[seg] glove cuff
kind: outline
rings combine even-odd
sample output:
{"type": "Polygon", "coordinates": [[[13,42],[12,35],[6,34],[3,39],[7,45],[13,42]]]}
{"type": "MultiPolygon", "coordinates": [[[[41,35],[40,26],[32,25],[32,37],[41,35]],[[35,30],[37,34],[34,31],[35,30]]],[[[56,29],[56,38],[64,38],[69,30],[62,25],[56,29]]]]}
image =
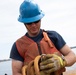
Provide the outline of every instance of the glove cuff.
{"type": "Polygon", "coordinates": [[[58,58],[60,62],[61,68],[65,67],[67,64],[67,63],[63,56],[61,57],[58,56],[58,58]]]}
{"type": "Polygon", "coordinates": [[[67,64],[66,60],[65,59],[63,55],[61,58],[63,61],[63,66],[64,68],[67,64]]]}

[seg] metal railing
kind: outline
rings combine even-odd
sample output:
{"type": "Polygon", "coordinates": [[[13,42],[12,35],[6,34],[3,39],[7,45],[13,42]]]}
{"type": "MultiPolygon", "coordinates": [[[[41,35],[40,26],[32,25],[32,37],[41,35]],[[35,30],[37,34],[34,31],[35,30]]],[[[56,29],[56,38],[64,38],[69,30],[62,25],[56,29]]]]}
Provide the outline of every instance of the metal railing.
{"type": "Polygon", "coordinates": [[[72,49],[76,48],[76,46],[72,46],[74,47],[69,47],[72,49]]]}

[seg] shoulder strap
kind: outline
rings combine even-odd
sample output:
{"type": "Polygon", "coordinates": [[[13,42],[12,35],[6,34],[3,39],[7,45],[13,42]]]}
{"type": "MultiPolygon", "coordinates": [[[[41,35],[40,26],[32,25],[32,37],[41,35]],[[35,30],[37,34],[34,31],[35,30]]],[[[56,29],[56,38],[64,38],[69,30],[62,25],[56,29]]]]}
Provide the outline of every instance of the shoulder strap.
{"type": "Polygon", "coordinates": [[[50,39],[49,38],[47,33],[43,31],[43,35],[46,42],[47,41],[50,47],[54,47],[53,46],[50,39]]]}

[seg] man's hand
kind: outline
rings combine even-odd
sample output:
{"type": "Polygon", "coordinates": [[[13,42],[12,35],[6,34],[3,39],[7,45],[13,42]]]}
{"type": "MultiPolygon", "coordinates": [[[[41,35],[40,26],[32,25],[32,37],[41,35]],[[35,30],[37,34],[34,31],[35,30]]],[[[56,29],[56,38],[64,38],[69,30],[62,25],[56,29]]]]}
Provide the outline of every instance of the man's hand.
{"type": "Polygon", "coordinates": [[[47,55],[42,55],[41,60],[40,66],[40,70],[44,71],[46,73],[51,73],[56,71],[64,67],[65,67],[66,63],[66,61],[65,61],[59,56],[55,54],[45,54],[47,55]]]}

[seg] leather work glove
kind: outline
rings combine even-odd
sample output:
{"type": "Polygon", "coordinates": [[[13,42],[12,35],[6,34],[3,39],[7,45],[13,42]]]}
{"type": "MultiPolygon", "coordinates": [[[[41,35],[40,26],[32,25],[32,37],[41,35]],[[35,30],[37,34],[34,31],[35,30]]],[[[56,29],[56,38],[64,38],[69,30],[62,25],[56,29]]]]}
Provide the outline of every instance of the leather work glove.
{"type": "Polygon", "coordinates": [[[41,56],[40,55],[38,56],[33,60],[31,62],[30,61],[28,65],[24,65],[22,68],[22,75],[49,75],[51,74],[46,74],[42,71],[40,71],[39,67],[39,63],[41,56]]]}
{"type": "Polygon", "coordinates": [[[45,54],[47,55],[42,55],[41,60],[40,66],[40,70],[44,71],[46,73],[51,73],[56,71],[64,67],[65,67],[66,63],[67,64],[65,60],[64,60],[59,56],[55,54],[45,54]]]}

